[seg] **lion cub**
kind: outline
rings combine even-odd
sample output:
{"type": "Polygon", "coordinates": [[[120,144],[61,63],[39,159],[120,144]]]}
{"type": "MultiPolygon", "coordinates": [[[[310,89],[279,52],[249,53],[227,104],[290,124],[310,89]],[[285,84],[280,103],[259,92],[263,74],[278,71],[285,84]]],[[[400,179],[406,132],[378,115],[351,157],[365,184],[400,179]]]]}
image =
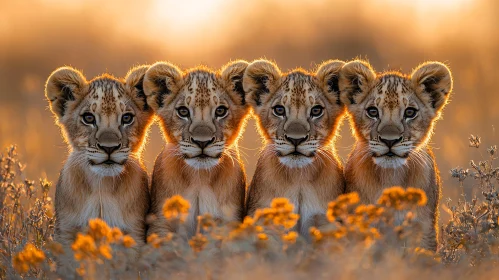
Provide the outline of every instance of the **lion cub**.
{"type": "Polygon", "coordinates": [[[237,140],[248,113],[248,109],[241,83],[243,75],[248,63],[244,61],[237,61],[228,64],[217,72],[201,67],[184,72],[172,64],[159,62],[151,66],[144,77],[144,88],[148,102],[155,110],[167,142],[163,150],[156,159],[152,179],[151,193],[152,197],[152,213],[157,217],[150,226],[149,232],[161,235],[177,230],[165,220],[162,210],[165,200],[175,195],[181,195],[190,202],[190,212],[185,223],[188,237],[196,233],[197,216],[207,213],[220,220],[227,221],[238,221],[242,219],[246,184],[246,178],[237,147],[237,140]]]}
{"type": "Polygon", "coordinates": [[[438,209],[441,193],[439,174],[432,151],[427,145],[433,132],[433,128],[449,98],[453,83],[450,70],[443,63],[431,62],[421,64],[408,76],[395,72],[376,74],[373,69],[367,62],[358,60],[347,63],[342,69],[339,84],[342,102],[346,104],[357,142],[345,166],[345,174],[347,185],[347,192],[358,192],[363,203],[376,203],[384,188],[393,186],[414,187],[424,190],[428,198],[427,206],[421,208],[417,215],[423,226],[423,234],[422,246],[435,251],[437,244],[438,209]]]}
{"type": "Polygon", "coordinates": [[[74,264],[72,253],[70,246],[74,240],[77,232],[83,231],[91,218],[102,218],[110,227],[117,227],[134,238],[138,245],[145,244],[145,219],[149,205],[148,178],[146,171],[140,159],[140,150],[148,127],[152,120],[153,112],[146,102],[146,98],[142,90],[142,79],[148,67],[142,66],[131,70],[123,81],[108,75],[103,75],[89,81],[77,70],[67,67],[59,68],[51,74],[46,83],[45,93],[65,139],[69,146],[70,152],[62,170],[57,184],[55,198],[56,223],[55,230],[55,239],[64,246],[67,255],[61,259],[62,264],[74,264]]]}
{"type": "Polygon", "coordinates": [[[345,190],[341,164],[332,145],[338,123],[344,113],[344,106],[339,102],[338,79],[339,71],[345,62],[339,61],[328,61],[322,64],[314,74],[301,70],[284,73],[273,63],[265,60],[258,60],[249,65],[245,73],[243,83],[247,101],[252,105],[254,114],[257,118],[259,129],[267,142],[261,153],[254,176],[249,188],[247,202],[247,215],[253,215],[256,209],[269,207],[271,200],[277,197],[286,197],[293,203],[300,218],[295,229],[303,236],[309,237],[309,226],[320,226],[325,222],[325,215],[329,201],[333,200],[345,190]]]}

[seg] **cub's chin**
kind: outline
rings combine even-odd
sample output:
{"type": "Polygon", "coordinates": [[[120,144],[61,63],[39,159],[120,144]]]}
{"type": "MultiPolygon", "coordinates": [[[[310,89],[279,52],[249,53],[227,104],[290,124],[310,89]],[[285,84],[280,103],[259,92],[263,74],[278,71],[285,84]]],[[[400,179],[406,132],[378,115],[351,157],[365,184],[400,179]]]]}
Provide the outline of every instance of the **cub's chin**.
{"type": "Polygon", "coordinates": [[[406,165],[407,159],[402,157],[396,156],[380,156],[378,157],[373,157],[373,160],[375,164],[382,168],[391,169],[396,169],[406,165]]]}
{"type": "Polygon", "coordinates": [[[309,165],[314,161],[314,157],[308,157],[304,155],[291,154],[284,156],[280,156],[279,159],[280,163],[289,168],[301,168],[305,167],[309,165]]]}
{"type": "Polygon", "coordinates": [[[116,163],[111,164],[107,164],[103,163],[104,164],[92,165],[90,166],[90,170],[97,175],[101,177],[112,177],[120,175],[124,170],[124,165],[116,163]]]}
{"type": "Polygon", "coordinates": [[[207,156],[202,157],[198,156],[199,157],[189,158],[185,159],[186,164],[195,169],[210,169],[214,167],[219,164],[220,159],[207,156]]]}

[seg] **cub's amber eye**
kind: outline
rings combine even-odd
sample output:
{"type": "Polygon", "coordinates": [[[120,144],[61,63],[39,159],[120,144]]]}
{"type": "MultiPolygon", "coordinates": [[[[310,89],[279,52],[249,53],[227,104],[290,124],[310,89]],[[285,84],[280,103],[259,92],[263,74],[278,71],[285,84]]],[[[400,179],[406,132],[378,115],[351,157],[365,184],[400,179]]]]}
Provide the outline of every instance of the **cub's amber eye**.
{"type": "Polygon", "coordinates": [[[95,124],[95,116],[91,113],[87,113],[89,112],[82,114],[82,119],[83,123],[87,125],[91,125],[95,124]]]}
{"type": "Polygon", "coordinates": [[[371,118],[377,118],[379,117],[379,113],[377,108],[372,106],[373,107],[368,107],[366,110],[367,115],[371,118]]]}
{"type": "Polygon", "coordinates": [[[128,125],[132,123],[134,119],[134,117],[131,113],[127,113],[122,116],[122,124],[124,125],[128,125]]]}
{"type": "Polygon", "coordinates": [[[277,105],[273,107],[273,111],[276,116],[285,116],[286,112],[285,108],[284,107],[280,105],[277,105]]]}
{"type": "Polygon", "coordinates": [[[318,105],[314,106],[311,110],[311,117],[320,117],[323,113],[324,108],[320,105],[318,105]]]}
{"type": "Polygon", "coordinates": [[[412,107],[408,107],[405,111],[404,114],[404,118],[411,119],[415,118],[417,115],[418,110],[417,109],[412,107]]]}
{"type": "Polygon", "coordinates": [[[228,113],[228,108],[224,106],[220,106],[217,108],[216,109],[215,113],[216,117],[221,118],[225,117],[228,113]]]}
{"type": "Polygon", "coordinates": [[[183,106],[181,108],[180,106],[177,110],[178,115],[182,118],[188,118],[190,115],[189,109],[187,107],[183,106]]]}

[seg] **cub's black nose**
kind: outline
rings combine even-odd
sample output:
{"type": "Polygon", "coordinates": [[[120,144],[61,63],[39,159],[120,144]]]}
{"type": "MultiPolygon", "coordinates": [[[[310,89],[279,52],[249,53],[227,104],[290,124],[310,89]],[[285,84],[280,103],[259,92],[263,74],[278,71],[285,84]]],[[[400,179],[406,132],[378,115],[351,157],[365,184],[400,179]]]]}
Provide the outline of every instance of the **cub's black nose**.
{"type": "Polygon", "coordinates": [[[306,137],[300,138],[293,138],[286,136],[284,137],[290,142],[296,147],[307,140],[308,138],[308,134],[306,137]]]}
{"type": "Polygon", "coordinates": [[[193,143],[194,143],[200,147],[202,149],[206,148],[209,145],[214,142],[215,138],[213,136],[213,138],[207,141],[200,141],[193,139],[191,139],[193,143]]]}
{"type": "Polygon", "coordinates": [[[119,149],[120,149],[121,145],[120,143],[118,146],[105,146],[98,144],[98,148],[104,151],[109,155],[110,155],[115,151],[119,149]]]}
{"type": "Polygon", "coordinates": [[[401,137],[397,139],[390,140],[384,139],[380,137],[379,140],[385,144],[388,148],[391,148],[398,143],[402,141],[402,137],[401,137]]]}

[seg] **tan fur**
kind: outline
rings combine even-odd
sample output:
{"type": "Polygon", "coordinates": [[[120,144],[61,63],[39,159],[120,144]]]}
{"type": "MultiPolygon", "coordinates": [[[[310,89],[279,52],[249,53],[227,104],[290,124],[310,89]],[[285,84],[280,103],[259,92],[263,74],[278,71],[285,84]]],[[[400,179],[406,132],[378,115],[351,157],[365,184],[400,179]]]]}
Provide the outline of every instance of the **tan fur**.
{"type": "Polygon", "coordinates": [[[63,245],[67,254],[60,259],[60,263],[70,276],[76,264],[70,246],[74,240],[77,232],[85,231],[89,219],[100,218],[107,222],[111,227],[118,227],[126,234],[130,234],[139,246],[145,243],[145,218],[149,205],[148,178],[146,170],[140,159],[140,150],[153,115],[152,109],[148,107],[142,88],[142,79],[148,67],[142,66],[131,70],[123,81],[104,74],[88,82],[80,72],[72,68],[65,67],[55,70],[48,79],[45,92],[51,108],[70,148],[70,153],[61,172],[56,189],[55,200],[56,222],[55,239],[63,245]],[[104,145],[104,141],[116,141],[121,147],[108,155],[98,145],[104,145]],[[95,126],[82,123],[82,115],[90,111],[96,118],[95,126]],[[133,113],[135,117],[133,123],[125,126],[120,121],[123,113],[133,113]],[[100,163],[104,158],[113,159],[116,163],[101,167],[106,164],[100,163]],[[118,173],[114,176],[102,175],[107,172],[118,173]],[[108,135],[113,135],[114,139],[110,139],[108,135]]]}
{"type": "Polygon", "coordinates": [[[175,195],[181,195],[189,201],[191,206],[189,215],[185,224],[188,236],[194,235],[197,227],[197,216],[207,213],[222,221],[241,221],[243,213],[246,178],[237,147],[237,139],[243,127],[248,111],[241,85],[242,76],[247,65],[246,61],[238,61],[227,64],[218,73],[205,67],[194,68],[184,72],[172,64],[161,62],[154,64],[147,72],[144,81],[144,88],[150,103],[154,108],[159,119],[167,144],[156,160],[152,178],[152,209],[155,219],[150,226],[149,233],[164,234],[178,230],[164,219],[162,210],[165,200],[175,195]],[[216,110],[224,105],[228,110],[226,117],[217,117],[216,110]],[[189,117],[181,117],[178,110],[183,107],[188,109],[189,117]],[[213,141],[203,149],[195,142],[199,140],[207,142],[213,141]]]}
{"type": "Polygon", "coordinates": [[[423,234],[422,247],[435,250],[437,245],[438,225],[438,207],[441,195],[441,190],[439,174],[433,154],[427,145],[433,131],[433,127],[449,97],[452,90],[452,77],[449,69],[443,64],[436,62],[425,63],[416,68],[410,76],[395,72],[376,74],[373,69],[367,62],[358,60],[347,63],[341,71],[339,84],[342,102],[346,104],[351,123],[357,142],[345,166],[345,177],[347,185],[347,192],[358,192],[362,203],[376,203],[383,190],[391,186],[414,187],[422,189],[426,192],[428,199],[427,205],[418,211],[418,218],[423,224],[423,234]],[[416,117],[409,119],[405,113],[409,107],[418,109],[416,117]],[[379,116],[374,118],[368,115],[367,108],[377,107],[379,116]],[[390,150],[385,142],[388,138],[398,141],[390,150]],[[391,150],[395,155],[386,156],[391,150]]]}
{"type": "Polygon", "coordinates": [[[247,215],[253,215],[258,208],[269,207],[272,199],[279,197],[286,197],[294,204],[295,210],[301,217],[295,229],[303,236],[308,237],[309,226],[321,226],[326,222],[325,215],[328,203],[344,191],[344,182],[341,165],[333,146],[337,125],[344,113],[344,107],[339,100],[338,83],[338,75],[344,61],[328,61],[322,64],[314,74],[300,69],[283,74],[273,62],[261,60],[252,63],[246,70],[243,82],[248,102],[252,105],[254,115],[257,119],[260,132],[266,140],[266,144],[261,153],[253,179],[248,190],[247,205],[247,215]],[[323,115],[312,118],[311,111],[316,106],[323,106],[323,115]],[[275,106],[283,106],[286,110],[286,116],[275,115],[275,106]],[[300,139],[306,140],[296,145],[289,139],[300,139]],[[300,151],[301,155],[295,153],[300,151]]]}

